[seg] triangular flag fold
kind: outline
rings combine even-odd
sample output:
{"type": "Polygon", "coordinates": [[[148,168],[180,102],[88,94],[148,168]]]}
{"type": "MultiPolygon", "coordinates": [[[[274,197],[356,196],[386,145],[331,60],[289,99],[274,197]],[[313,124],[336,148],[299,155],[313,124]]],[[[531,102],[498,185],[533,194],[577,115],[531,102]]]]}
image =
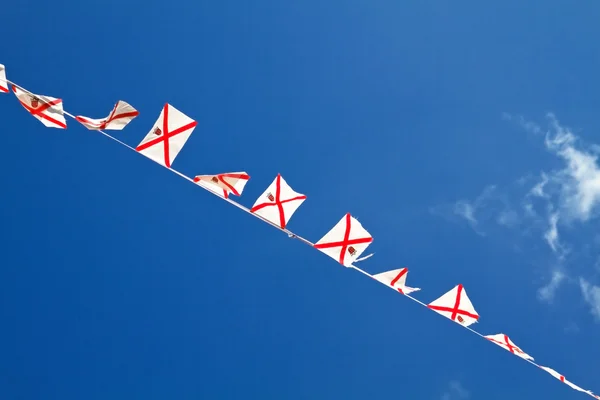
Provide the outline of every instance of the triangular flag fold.
{"type": "Polygon", "coordinates": [[[131,122],[139,113],[136,109],[126,102],[119,100],[114,106],[112,111],[106,118],[100,119],[93,119],[82,116],[76,116],[76,120],[85,126],[88,130],[121,130],[131,122]]]}
{"type": "Polygon", "coordinates": [[[479,317],[461,283],[451,290],[429,304],[427,307],[446,317],[464,326],[468,326],[478,321],[479,317]]]}
{"type": "Polygon", "coordinates": [[[408,268],[401,268],[373,275],[373,278],[386,285],[393,288],[398,290],[402,294],[409,294],[413,292],[421,290],[420,288],[412,288],[406,286],[406,281],[408,272],[408,268]]]}
{"type": "Polygon", "coordinates": [[[66,129],[66,122],[64,115],[62,100],[52,97],[25,92],[15,85],[12,85],[12,89],[18,100],[25,109],[37,119],[43,123],[47,127],[51,128],[66,129]]]}
{"type": "Polygon", "coordinates": [[[305,195],[295,192],[282,177],[279,173],[276,178],[256,201],[250,211],[273,223],[283,229],[284,229],[294,213],[306,199],[305,195]]]}
{"type": "Polygon", "coordinates": [[[233,172],[231,173],[226,173],[214,175],[199,175],[194,178],[194,182],[201,186],[206,188],[228,199],[230,193],[240,197],[244,188],[250,177],[246,172],[233,172]]]}
{"type": "Polygon", "coordinates": [[[333,258],[341,264],[348,267],[364,252],[373,240],[372,236],[363,228],[359,221],[347,213],[337,224],[313,246],[333,258]]]}
{"type": "Polygon", "coordinates": [[[490,335],[484,336],[485,338],[508,351],[515,355],[525,359],[533,361],[534,358],[522,351],[506,334],[500,333],[501,334],[490,335]]]}
{"type": "Polygon", "coordinates": [[[197,124],[197,122],[167,103],[163,108],[159,117],[150,131],[139,144],[136,149],[137,151],[156,162],[169,168],[189,138],[197,124]]]}

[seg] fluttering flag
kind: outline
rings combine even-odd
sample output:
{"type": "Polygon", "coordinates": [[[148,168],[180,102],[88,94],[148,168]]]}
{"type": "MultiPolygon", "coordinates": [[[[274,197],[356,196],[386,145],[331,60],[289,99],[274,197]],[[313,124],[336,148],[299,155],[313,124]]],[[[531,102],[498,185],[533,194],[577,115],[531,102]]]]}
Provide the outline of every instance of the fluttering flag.
{"type": "Polygon", "coordinates": [[[490,335],[484,336],[485,338],[501,347],[515,355],[528,360],[534,360],[534,358],[524,352],[517,346],[512,342],[510,338],[505,334],[499,333],[501,334],[490,335]]]}
{"type": "Polygon", "coordinates": [[[313,246],[333,258],[341,264],[348,267],[362,254],[373,241],[372,237],[362,226],[359,221],[347,213],[337,224],[313,246]]]}
{"type": "Polygon", "coordinates": [[[7,79],[6,75],[5,66],[1,64],[0,65],[0,93],[8,93],[9,91],[7,79]]]}
{"type": "Polygon", "coordinates": [[[279,173],[276,178],[256,201],[250,211],[275,224],[284,229],[294,213],[306,199],[305,195],[295,192],[282,177],[279,173]]]}
{"type": "Polygon", "coordinates": [[[386,285],[395,289],[402,294],[409,294],[413,292],[421,290],[420,288],[412,288],[406,286],[406,281],[408,272],[408,268],[401,268],[373,275],[373,278],[386,285]]]}
{"type": "Polygon", "coordinates": [[[119,100],[115,105],[108,117],[101,119],[93,119],[82,116],[76,116],[76,120],[90,130],[123,130],[133,119],[139,115],[138,111],[126,102],[119,100]]]}
{"type": "Polygon", "coordinates": [[[226,198],[228,198],[230,193],[240,197],[244,188],[250,177],[246,172],[233,172],[231,173],[225,173],[214,175],[201,175],[195,176],[194,181],[201,186],[210,190],[226,198]]]}
{"type": "Polygon", "coordinates": [[[464,326],[468,326],[478,321],[479,317],[461,283],[451,290],[429,304],[427,307],[446,317],[464,326]]]}
{"type": "Polygon", "coordinates": [[[585,390],[569,381],[561,374],[551,368],[542,366],[538,367],[547,372],[554,377],[573,389],[578,391],[583,392],[590,394],[590,392],[586,390],[585,390]]]}
{"type": "Polygon", "coordinates": [[[66,129],[66,122],[64,115],[62,100],[47,96],[30,93],[24,91],[15,85],[12,85],[12,89],[19,102],[27,111],[47,127],[52,128],[66,129]]]}
{"type": "Polygon", "coordinates": [[[197,124],[197,122],[167,103],[163,108],[159,117],[150,131],[135,149],[140,153],[160,164],[169,168],[189,138],[197,124]]]}

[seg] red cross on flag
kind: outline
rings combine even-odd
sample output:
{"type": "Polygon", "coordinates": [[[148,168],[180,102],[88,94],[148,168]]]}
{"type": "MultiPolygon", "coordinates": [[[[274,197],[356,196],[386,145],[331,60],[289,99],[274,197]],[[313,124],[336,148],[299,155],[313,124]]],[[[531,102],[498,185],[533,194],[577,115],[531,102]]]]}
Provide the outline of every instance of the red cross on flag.
{"type": "Polygon", "coordinates": [[[292,216],[295,212],[306,199],[305,195],[295,192],[279,174],[271,184],[256,201],[250,211],[277,225],[283,230],[292,216]]]}
{"type": "Polygon", "coordinates": [[[158,163],[170,168],[172,163],[189,138],[197,124],[198,123],[167,103],[163,108],[159,117],[150,131],[135,149],[142,154],[158,163]]]}
{"type": "Polygon", "coordinates": [[[459,284],[451,290],[429,304],[427,307],[450,319],[464,326],[468,326],[478,321],[479,317],[464,289],[462,284],[459,284]]]}
{"type": "Polygon", "coordinates": [[[215,175],[199,175],[194,178],[194,182],[201,186],[206,188],[220,195],[221,193],[225,198],[229,198],[229,193],[240,196],[246,184],[250,178],[246,172],[234,172],[232,173],[226,173],[215,175]]]}
{"type": "Polygon", "coordinates": [[[76,120],[83,124],[88,130],[121,130],[133,120],[139,113],[137,110],[127,103],[123,101],[118,101],[109,115],[103,119],[93,119],[82,116],[76,116],[76,120]]]}
{"type": "Polygon", "coordinates": [[[7,93],[9,92],[7,80],[6,75],[5,66],[1,64],[0,65],[0,93],[7,93]]]}
{"type": "Polygon", "coordinates": [[[525,359],[530,360],[534,360],[534,358],[529,355],[525,353],[517,346],[510,339],[507,335],[500,333],[501,334],[490,335],[484,336],[485,338],[501,347],[518,356],[525,359]]]}
{"type": "Polygon", "coordinates": [[[401,268],[373,275],[373,278],[386,285],[393,288],[398,290],[402,294],[409,294],[413,292],[421,290],[420,288],[412,288],[406,286],[406,281],[408,272],[408,268],[401,268]]]}
{"type": "Polygon", "coordinates": [[[47,127],[52,128],[66,129],[66,122],[63,109],[62,100],[47,96],[33,94],[25,92],[13,84],[12,89],[21,105],[30,113],[47,127]]]}
{"type": "Polygon", "coordinates": [[[578,391],[583,392],[590,394],[589,391],[587,391],[583,389],[569,381],[562,375],[556,371],[548,367],[540,366],[539,367],[547,372],[554,377],[567,385],[573,389],[578,391]]]}
{"type": "Polygon", "coordinates": [[[372,236],[363,228],[359,221],[347,213],[333,228],[313,246],[336,260],[341,264],[348,267],[364,252],[373,240],[372,236]]]}

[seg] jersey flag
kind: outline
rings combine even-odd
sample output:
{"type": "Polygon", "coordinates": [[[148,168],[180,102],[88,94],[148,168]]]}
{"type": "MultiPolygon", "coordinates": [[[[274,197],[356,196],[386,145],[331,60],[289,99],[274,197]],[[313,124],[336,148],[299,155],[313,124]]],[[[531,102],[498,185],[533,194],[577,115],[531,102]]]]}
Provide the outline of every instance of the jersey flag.
{"type": "Polygon", "coordinates": [[[197,124],[197,122],[167,103],[163,108],[159,117],[150,131],[135,149],[140,153],[160,164],[169,168],[189,138],[197,124]]]}
{"type": "Polygon", "coordinates": [[[373,240],[372,236],[363,228],[359,221],[347,213],[333,228],[313,246],[333,258],[346,267],[350,267],[355,260],[364,252],[373,240]]]}
{"type": "Polygon", "coordinates": [[[195,183],[212,191],[220,195],[222,193],[223,197],[228,198],[230,193],[240,197],[243,190],[250,177],[246,172],[234,172],[232,173],[226,173],[215,175],[198,175],[193,179],[195,183]]]}
{"type": "Polygon", "coordinates": [[[119,100],[115,105],[109,116],[103,119],[93,119],[82,116],[76,116],[76,120],[90,130],[123,130],[133,119],[139,115],[138,111],[126,102],[119,100]]]}
{"type": "Polygon", "coordinates": [[[500,333],[501,334],[490,335],[484,336],[485,338],[501,347],[505,349],[513,354],[525,359],[533,361],[535,359],[529,355],[525,353],[513,342],[511,340],[506,334],[500,333]]]}
{"type": "Polygon", "coordinates": [[[250,211],[277,225],[282,229],[285,229],[287,224],[295,212],[306,199],[305,195],[295,192],[282,177],[279,173],[276,178],[257,200],[254,204],[250,211]]]}
{"type": "Polygon", "coordinates": [[[478,321],[479,317],[465,291],[462,284],[459,284],[451,290],[429,304],[427,307],[446,317],[464,326],[468,326],[478,321]]]}
{"type": "Polygon", "coordinates": [[[561,374],[551,368],[542,366],[538,367],[547,372],[554,377],[573,389],[578,391],[587,393],[593,396],[595,396],[589,392],[590,391],[585,390],[569,381],[561,374]]]}
{"type": "Polygon", "coordinates": [[[408,268],[401,268],[373,275],[373,278],[386,285],[397,290],[400,294],[409,294],[413,292],[421,290],[420,288],[412,288],[406,286],[406,281],[408,272],[408,268]]]}
{"type": "Polygon", "coordinates": [[[47,127],[51,128],[66,129],[67,125],[65,120],[62,99],[58,99],[51,97],[25,92],[15,85],[12,85],[12,89],[19,102],[27,111],[47,127]]]}
{"type": "Polygon", "coordinates": [[[9,92],[7,80],[6,75],[5,66],[1,64],[0,65],[0,93],[7,93],[9,92]]]}

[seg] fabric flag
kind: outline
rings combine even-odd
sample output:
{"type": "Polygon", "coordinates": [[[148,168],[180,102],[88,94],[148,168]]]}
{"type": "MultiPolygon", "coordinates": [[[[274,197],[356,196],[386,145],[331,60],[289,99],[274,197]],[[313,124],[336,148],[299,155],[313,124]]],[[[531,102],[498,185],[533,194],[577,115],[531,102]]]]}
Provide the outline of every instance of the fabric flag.
{"type": "Polygon", "coordinates": [[[225,198],[229,198],[229,192],[237,196],[241,196],[243,190],[250,177],[246,172],[235,172],[233,173],[226,173],[215,175],[199,175],[194,178],[194,182],[218,194],[222,194],[225,198]]]}
{"type": "Polygon", "coordinates": [[[169,168],[189,138],[197,124],[197,122],[167,103],[163,108],[159,117],[150,131],[144,138],[137,147],[136,150],[147,157],[169,168]]]}
{"type": "Polygon", "coordinates": [[[12,85],[12,89],[21,105],[30,113],[47,127],[52,128],[66,129],[66,122],[63,109],[62,100],[51,97],[26,92],[14,85],[12,85]]]}
{"type": "Polygon", "coordinates": [[[511,353],[527,360],[534,360],[534,358],[529,355],[525,353],[513,342],[511,340],[506,334],[500,333],[501,334],[489,335],[483,337],[503,348],[511,352],[511,353]]]}
{"type": "Polygon", "coordinates": [[[364,252],[373,240],[372,236],[362,226],[360,222],[347,213],[333,228],[313,246],[333,258],[346,267],[350,267],[355,260],[364,252]]]}
{"type": "Polygon", "coordinates": [[[8,93],[9,91],[6,75],[5,66],[1,64],[0,65],[0,93],[8,93]]]}
{"type": "Polygon", "coordinates": [[[412,288],[406,286],[406,281],[408,272],[408,268],[401,268],[373,275],[373,278],[386,285],[393,288],[398,290],[402,294],[409,294],[413,292],[421,290],[420,288],[412,288]]]}
{"type": "Polygon", "coordinates": [[[76,116],[76,120],[83,124],[88,130],[121,130],[130,123],[133,119],[139,115],[139,112],[129,104],[123,101],[118,101],[115,105],[109,116],[103,119],[93,119],[82,116],[76,116]]]}
{"type": "Polygon", "coordinates": [[[306,199],[305,195],[295,192],[282,177],[279,173],[276,178],[257,200],[254,204],[250,211],[277,225],[283,230],[292,216],[295,212],[306,199]]]}
{"type": "MultiPolygon", "coordinates": [[[[583,389],[569,381],[565,379],[565,377],[556,371],[548,367],[540,366],[539,367],[547,372],[554,377],[567,385],[573,389],[582,392],[590,394],[590,392],[583,389]]],[[[593,393],[592,396],[594,396],[593,393]]]]}
{"type": "Polygon", "coordinates": [[[461,283],[451,290],[429,304],[427,307],[448,318],[465,326],[468,326],[478,321],[479,317],[461,283]]]}

